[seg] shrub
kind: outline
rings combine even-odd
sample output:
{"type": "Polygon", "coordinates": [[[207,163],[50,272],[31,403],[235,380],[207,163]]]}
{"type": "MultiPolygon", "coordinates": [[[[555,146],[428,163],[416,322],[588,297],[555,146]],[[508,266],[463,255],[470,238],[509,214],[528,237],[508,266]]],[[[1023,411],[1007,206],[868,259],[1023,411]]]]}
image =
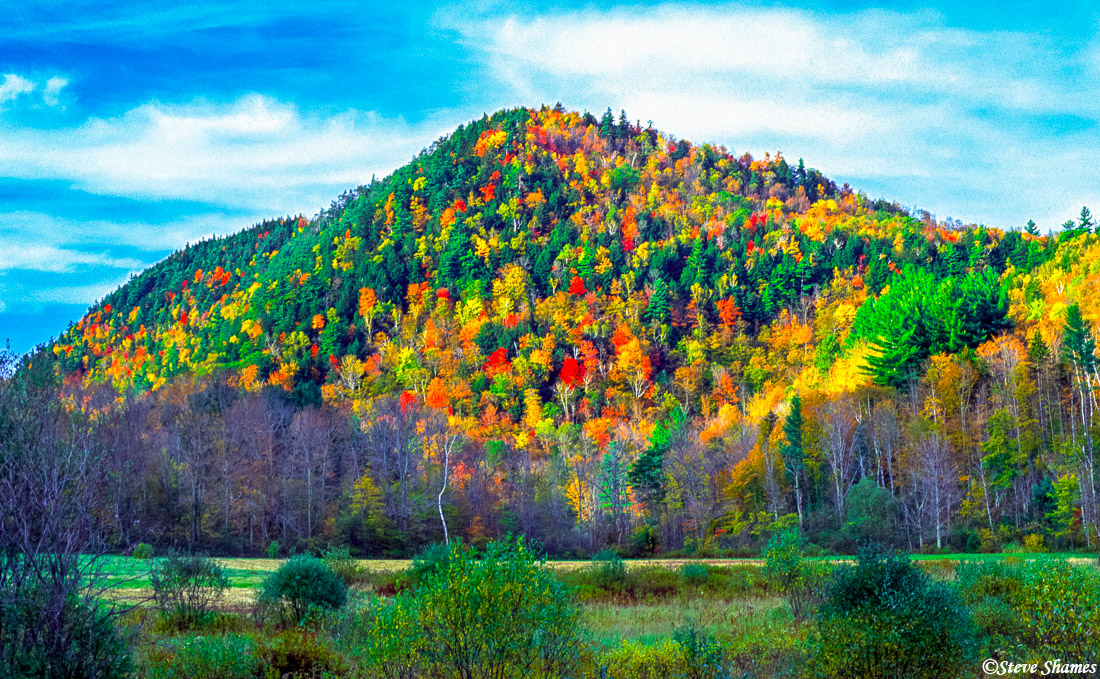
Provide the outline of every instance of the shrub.
{"type": "Polygon", "coordinates": [[[79,590],[80,584],[65,577],[67,591],[55,586],[23,583],[0,587],[0,679],[22,679],[26,677],[73,677],[92,676],[108,679],[130,676],[132,667],[129,645],[114,621],[113,613],[94,598],[79,590]]]}
{"type": "Polygon", "coordinates": [[[817,625],[818,663],[825,676],[870,678],[883,677],[953,677],[973,674],[976,633],[970,617],[956,592],[946,584],[933,582],[904,555],[890,554],[871,548],[863,548],[857,565],[840,569],[824,603],[819,610],[817,625]]]}
{"type": "Polygon", "coordinates": [[[673,638],[682,649],[685,661],[682,675],[687,679],[709,679],[729,676],[724,650],[714,636],[693,624],[689,624],[676,629],[673,633],[673,638]]]}
{"type": "Polygon", "coordinates": [[[632,533],[631,540],[634,553],[640,556],[647,556],[655,554],[659,545],[659,531],[652,525],[648,523],[639,527],[632,533]]]}
{"type": "Polygon", "coordinates": [[[827,574],[827,565],[805,561],[803,554],[803,540],[794,529],[776,533],[768,542],[763,552],[765,560],[764,571],[772,587],[789,605],[793,616],[799,620],[807,620],[823,597],[823,584],[827,574]]]}
{"type": "MultiPolygon", "coordinates": [[[[424,582],[431,576],[442,570],[450,558],[452,548],[444,543],[434,543],[427,546],[414,557],[407,571],[407,575],[411,585],[415,586],[424,582]]],[[[462,548],[461,540],[457,539],[451,544],[456,548],[462,548]]]]}
{"type": "Polygon", "coordinates": [[[604,654],[600,659],[601,675],[618,679],[666,679],[683,677],[686,663],[686,654],[680,644],[670,639],[666,639],[652,645],[647,645],[636,642],[623,641],[620,647],[604,654]]]}
{"type": "Polygon", "coordinates": [[[152,679],[189,679],[197,677],[224,679],[252,679],[259,676],[264,664],[255,654],[252,640],[245,636],[227,635],[226,636],[182,637],[177,639],[169,653],[148,663],[142,676],[152,679]]]}
{"type": "Polygon", "coordinates": [[[689,586],[696,587],[703,585],[708,581],[710,573],[708,569],[704,564],[692,563],[687,563],[682,566],[680,570],[680,577],[684,584],[689,586]]]}
{"type": "Polygon", "coordinates": [[[279,557],[281,549],[280,543],[276,540],[273,540],[268,546],[267,550],[267,554],[269,559],[276,559],[279,557]]]}
{"type": "Polygon", "coordinates": [[[282,613],[285,622],[296,624],[304,620],[311,609],[330,610],[340,608],[346,601],[347,588],[342,579],[323,560],[307,555],[299,555],[289,559],[277,570],[264,580],[259,598],[262,602],[274,607],[282,613]]]}
{"type": "Polygon", "coordinates": [[[369,580],[370,573],[351,557],[349,550],[345,548],[331,548],[324,553],[323,558],[324,562],[348,585],[363,583],[369,580]]]}
{"type": "Polygon", "coordinates": [[[440,676],[507,679],[513,677],[569,675],[576,666],[581,638],[579,623],[580,613],[569,588],[537,561],[523,538],[489,543],[483,554],[474,555],[455,542],[449,549],[448,558],[414,590],[397,595],[388,601],[374,600],[364,618],[369,628],[365,633],[379,637],[364,644],[363,652],[372,668],[394,678],[417,676],[419,663],[432,668],[440,676]]]}
{"type": "Polygon", "coordinates": [[[1025,551],[1031,553],[1044,553],[1048,551],[1045,543],[1044,536],[1039,534],[1031,534],[1024,536],[1023,545],[1025,551]]]}
{"type": "Polygon", "coordinates": [[[154,555],[154,548],[147,543],[142,542],[135,546],[132,552],[132,558],[144,560],[152,558],[154,555]]]}
{"type": "Polygon", "coordinates": [[[384,679],[416,679],[424,674],[424,660],[427,652],[421,620],[423,615],[420,599],[412,594],[404,596],[373,600],[362,616],[359,624],[350,631],[348,641],[354,648],[354,652],[366,666],[372,668],[384,679]]]}
{"type": "Polygon", "coordinates": [[[323,677],[342,674],[346,668],[343,658],[313,633],[302,630],[289,630],[262,640],[255,652],[263,667],[265,676],[284,677],[323,677]]]}
{"type": "Polygon", "coordinates": [[[622,592],[627,587],[627,570],[624,562],[617,552],[610,550],[603,550],[593,555],[591,567],[595,584],[604,589],[622,592]]]}
{"type": "Polygon", "coordinates": [[[1016,568],[1022,583],[1018,598],[1013,604],[1022,629],[1019,639],[1026,647],[1033,650],[1033,659],[1056,658],[1100,658],[1100,573],[1091,567],[1077,567],[1063,561],[1029,562],[1016,568]]]}
{"type": "Polygon", "coordinates": [[[214,560],[204,556],[172,554],[153,566],[150,577],[156,605],[169,624],[180,629],[187,629],[207,622],[212,618],[217,604],[221,601],[228,586],[228,581],[223,570],[214,560]]]}

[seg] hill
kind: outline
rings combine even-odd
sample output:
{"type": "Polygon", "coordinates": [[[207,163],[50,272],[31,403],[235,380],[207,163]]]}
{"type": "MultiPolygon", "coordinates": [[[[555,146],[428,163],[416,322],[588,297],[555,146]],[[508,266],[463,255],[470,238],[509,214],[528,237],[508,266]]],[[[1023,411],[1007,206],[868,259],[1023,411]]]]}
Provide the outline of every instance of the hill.
{"type": "Polygon", "coordinates": [[[967,548],[1032,539],[1074,544],[1097,537],[1094,464],[1097,299],[1100,246],[1087,211],[1059,235],[942,223],[856,192],[778,154],[757,159],[708,144],[698,146],[628,121],[545,108],[504,111],[460,127],[386,178],[347,193],[316,217],[278,219],[179,251],[108,296],[33,360],[52,371],[72,409],[113,425],[144,412],[132,453],[143,472],[114,491],[127,508],[114,536],[121,545],[144,538],[255,551],[270,540],[342,543],[363,551],[396,553],[440,536],[446,516],[452,532],[476,539],[521,530],[560,552],[631,543],[638,549],[746,548],[782,525],[798,522],[812,539],[840,549],[868,536],[915,548],[931,543],[967,548]]]}

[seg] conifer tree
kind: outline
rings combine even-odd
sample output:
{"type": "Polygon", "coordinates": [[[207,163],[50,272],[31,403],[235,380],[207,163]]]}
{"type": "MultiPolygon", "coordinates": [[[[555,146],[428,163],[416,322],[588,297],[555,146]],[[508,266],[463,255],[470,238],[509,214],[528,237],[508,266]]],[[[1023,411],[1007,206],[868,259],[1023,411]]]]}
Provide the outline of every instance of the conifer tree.
{"type": "Polygon", "coordinates": [[[801,526],[803,520],[801,480],[803,476],[805,467],[802,433],[803,419],[800,396],[796,393],[790,404],[790,410],[783,424],[783,430],[787,443],[781,450],[787,475],[792,482],[795,490],[796,507],[801,526]]]}

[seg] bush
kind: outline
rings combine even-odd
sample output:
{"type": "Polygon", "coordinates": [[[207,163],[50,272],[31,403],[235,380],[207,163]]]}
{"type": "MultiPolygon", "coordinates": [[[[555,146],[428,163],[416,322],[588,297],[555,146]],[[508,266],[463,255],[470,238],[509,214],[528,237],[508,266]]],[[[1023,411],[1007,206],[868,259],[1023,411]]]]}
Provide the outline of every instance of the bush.
{"type": "Polygon", "coordinates": [[[708,569],[704,564],[692,563],[687,563],[682,566],[680,570],[680,577],[684,584],[689,586],[696,587],[704,585],[708,581],[710,573],[708,569]]]}
{"type": "Polygon", "coordinates": [[[281,549],[280,543],[276,540],[273,540],[268,546],[267,550],[267,554],[269,559],[276,559],[279,557],[281,549]]]}
{"type": "Polygon", "coordinates": [[[142,542],[135,546],[132,552],[132,558],[144,560],[152,558],[154,555],[154,547],[146,543],[142,542]]]}
{"type": "Polygon", "coordinates": [[[262,640],[255,652],[263,667],[265,676],[284,677],[323,677],[342,674],[346,670],[343,658],[313,633],[301,630],[292,630],[283,632],[273,637],[262,640]]]}
{"type": "Polygon", "coordinates": [[[634,554],[640,556],[650,556],[656,553],[659,546],[659,533],[655,526],[648,523],[637,528],[632,534],[631,538],[634,554]]]}
{"type": "Polygon", "coordinates": [[[416,596],[407,595],[385,599],[376,599],[368,606],[359,623],[348,634],[348,641],[363,664],[374,669],[383,679],[414,679],[424,675],[425,639],[421,625],[423,614],[420,600],[416,596]]]}
{"type": "Polygon", "coordinates": [[[80,583],[68,582],[72,589],[68,592],[39,584],[0,587],[0,679],[22,679],[26,677],[76,677],[91,676],[110,679],[130,676],[132,667],[129,645],[116,625],[111,611],[95,599],[78,591],[80,583]]]}
{"type": "Polygon", "coordinates": [[[304,620],[311,610],[331,610],[339,608],[346,602],[347,588],[342,579],[323,560],[307,555],[300,555],[291,558],[264,580],[259,598],[264,603],[275,608],[282,613],[285,622],[296,624],[304,620]]]}
{"type": "Polygon", "coordinates": [[[679,645],[683,651],[685,663],[683,673],[686,679],[708,679],[729,676],[724,650],[715,637],[704,630],[692,624],[688,624],[677,629],[673,633],[673,638],[679,645]]]}
{"type": "Polygon", "coordinates": [[[991,646],[1017,649],[1023,661],[1041,661],[1045,658],[1090,658],[1100,656],[1100,598],[1100,574],[1091,568],[1073,566],[1063,560],[1022,561],[1017,564],[997,563],[973,564],[960,569],[957,584],[961,597],[975,609],[975,620],[991,646]]]}
{"type": "Polygon", "coordinates": [[[263,663],[255,654],[252,640],[246,636],[226,635],[227,636],[181,637],[174,642],[170,652],[155,659],[148,663],[142,676],[152,679],[189,679],[198,677],[224,679],[253,679],[261,674],[263,663]]]}
{"type": "Polygon", "coordinates": [[[773,588],[789,605],[794,619],[805,620],[809,618],[823,598],[823,586],[828,570],[826,565],[806,561],[803,555],[803,540],[794,529],[776,533],[768,542],[763,552],[765,560],[764,572],[773,588]]]}
{"type": "Polygon", "coordinates": [[[647,645],[636,642],[623,641],[620,647],[604,654],[599,661],[602,676],[618,679],[666,679],[683,677],[686,663],[686,655],[679,643],[670,639],[666,639],[652,645],[647,645]]]}
{"type": "Polygon", "coordinates": [[[621,592],[627,587],[627,570],[624,562],[617,552],[610,550],[603,550],[593,555],[591,567],[595,584],[603,589],[621,592]]]}
{"type": "MultiPolygon", "coordinates": [[[[451,557],[451,547],[444,543],[434,543],[427,546],[413,558],[407,572],[410,585],[415,586],[423,583],[431,576],[442,570],[451,557]]],[[[457,539],[452,543],[457,549],[462,547],[461,540],[457,539]]]]}
{"type": "Polygon", "coordinates": [[[500,678],[569,675],[576,666],[581,639],[578,608],[569,589],[537,560],[523,538],[489,543],[483,555],[472,554],[456,542],[450,546],[447,559],[414,590],[397,595],[387,601],[375,600],[365,614],[362,652],[369,666],[391,678],[420,676],[420,667],[431,667],[439,676],[488,677],[500,678]]]}
{"type": "Polygon", "coordinates": [[[209,622],[214,614],[216,606],[223,598],[228,582],[223,570],[214,560],[203,556],[173,554],[153,566],[150,577],[156,605],[169,624],[180,629],[187,629],[209,622]]]}
{"type": "Polygon", "coordinates": [[[1048,551],[1047,547],[1045,545],[1044,535],[1039,534],[1031,534],[1024,536],[1023,545],[1025,551],[1031,553],[1044,553],[1048,551]]]}
{"type": "Polygon", "coordinates": [[[331,548],[324,553],[323,558],[324,562],[348,585],[363,583],[369,580],[370,573],[351,557],[349,550],[345,548],[331,548]]]}
{"type": "Polygon", "coordinates": [[[955,591],[947,585],[931,581],[926,574],[914,567],[907,556],[882,552],[872,548],[863,548],[857,565],[840,569],[824,603],[819,610],[817,625],[818,662],[825,676],[862,678],[913,677],[942,678],[973,675],[977,634],[969,614],[955,591]]]}

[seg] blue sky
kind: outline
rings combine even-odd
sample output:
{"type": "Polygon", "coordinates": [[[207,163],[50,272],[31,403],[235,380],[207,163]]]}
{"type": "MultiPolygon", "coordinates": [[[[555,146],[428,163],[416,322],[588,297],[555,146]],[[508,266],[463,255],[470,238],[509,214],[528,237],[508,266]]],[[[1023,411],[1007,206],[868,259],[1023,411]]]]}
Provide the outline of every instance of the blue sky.
{"type": "Polygon", "coordinates": [[[241,229],[267,217],[318,212],[343,191],[387,173],[458,124],[502,107],[560,102],[571,108],[600,112],[609,106],[685,139],[721,143],[738,152],[781,151],[865,192],[966,222],[1014,228],[1033,218],[1045,231],[1076,215],[1084,204],[1100,209],[1100,98],[1100,12],[1089,2],[1065,3],[1055,12],[1025,2],[925,4],[828,2],[699,4],[385,3],[264,0],[181,5],[176,2],[114,3],[16,0],[0,17],[0,336],[21,352],[56,335],[98,298],[184,243],[241,229]]]}

